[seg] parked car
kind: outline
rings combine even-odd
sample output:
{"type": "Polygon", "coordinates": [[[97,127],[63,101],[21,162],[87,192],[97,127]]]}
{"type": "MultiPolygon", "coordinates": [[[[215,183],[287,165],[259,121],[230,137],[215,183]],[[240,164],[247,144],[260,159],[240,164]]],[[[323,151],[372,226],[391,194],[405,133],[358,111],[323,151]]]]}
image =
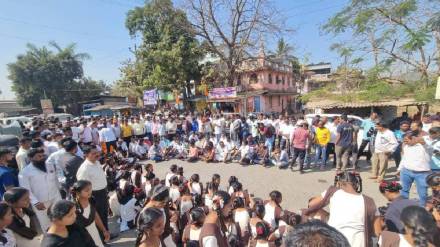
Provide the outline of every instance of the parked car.
{"type": "Polygon", "coordinates": [[[60,122],[64,122],[68,120],[68,119],[73,120],[74,118],[75,117],[71,114],[65,113],[56,113],[52,114],[48,114],[47,117],[49,118],[53,117],[54,118],[58,118],[60,122]]]}
{"type": "MultiPolygon", "coordinates": [[[[307,114],[306,116],[305,114],[305,119],[308,123],[310,126],[312,123],[312,122],[316,115],[318,115],[321,117],[326,117],[330,120],[328,121],[333,121],[333,118],[337,116],[341,116],[343,114],[307,114]]],[[[349,121],[350,121],[355,125],[361,127],[364,120],[362,119],[364,118],[354,115],[347,115],[349,121]]],[[[362,142],[363,133],[364,129],[360,128],[357,136],[357,140],[358,148],[362,142]]]]}
{"type": "Polygon", "coordinates": [[[5,125],[9,125],[16,121],[19,121],[25,125],[27,125],[31,122],[31,118],[24,116],[20,116],[16,117],[11,117],[1,118],[0,120],[0,124],[5,125]]]}

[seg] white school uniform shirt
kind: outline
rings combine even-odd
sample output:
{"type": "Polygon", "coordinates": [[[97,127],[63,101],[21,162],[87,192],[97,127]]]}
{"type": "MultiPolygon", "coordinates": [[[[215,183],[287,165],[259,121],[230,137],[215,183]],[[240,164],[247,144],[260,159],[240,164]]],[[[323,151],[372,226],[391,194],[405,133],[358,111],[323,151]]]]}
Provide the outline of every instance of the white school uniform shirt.
{"type": "Polygon", "coordinates": [[[214,129],[214,134],[218,135],[222,133],[222,121],[221,119],[217,119],[213,121],[214,129]]]}
{"type": "Polygon", "coordinates": [[[18,176],[20,188],[21,187],[25,188],[29,191],[31,202],[33,205],[39,202],[46,202],[62,198],[59,191],[60,187],[57,176],[55,167],[53,165],[46,163],[46,173],[37,168],[31,163],[23,169],[18,176]]]}
{"type": "Polygon", "coordinates": [[[100,139],[103,142],[111,142],[116,140],[116,138],[115,134],[113,130],[114,129],[110,127],[106,127],[106,128],[101,129],[100,133],[99,131],[100,139]]]}
{"type": "Polygon", "coordinates": [[[106,188],[107,186],[107,182],[106,175],[99,162],[93,163],[90,161],[86,159],[83,163],[79,168],[76,176],[78,181],[79,180],[87,180],[91,182],[92,184],[92,190],[95,191],[102,190],[106,188]]]}

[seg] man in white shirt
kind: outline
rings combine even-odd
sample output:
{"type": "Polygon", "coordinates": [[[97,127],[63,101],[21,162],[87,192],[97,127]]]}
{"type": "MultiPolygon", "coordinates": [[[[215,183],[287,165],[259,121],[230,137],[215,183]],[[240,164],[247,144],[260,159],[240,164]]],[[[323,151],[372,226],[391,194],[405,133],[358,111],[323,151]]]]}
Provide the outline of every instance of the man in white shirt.
{"type": "Polygon", "coordinates": [[[323,120],[326,121],[325,127],[330,130],[330,141],[327,145],[326,153],[327,159],[328,161],[329,159],[330,154],[333,154],[333,166],[336,167],[336,161],[335,144],[337,136],[338,135],[337,128],[340,122],[340,118],[339,116],[335,116],[332,122],[327,121],[327,117],[323,117],[323,120]]]}
{"type": "Polygon", "coordinates": [[[108,121],[106,126],[105,126],[101,129],[99,133],[100,137],[100,140],[106,144],[106,148],[107,152],[110,152],[110,147],[113,147],[113,151],[117,149],[116,142],[116,137],[115,135],[110,121],[108,121]]]}
{"type": "Polygon", "coordinates": [[[141,125],[139,118],[136,118],[132,124],[131,125],[131,126],[133,130],[133,135],[134,135],[138,138],[143,138],[145,133],[145,127],[142,123],[141,125]]]}
{"type": "Polygon", "coordinates": [[[80,135],[82,131],[82,130],[78,125],[75,120],[74,122],[70,128],[71,128],[72,134],[72,138],[75,142],[79,142],[80,140],[80,135]]]}
{"type": "Polygon", "coordinates": [[[215,159],[216,161],[226,163],[230,161],[230,156],[228,147],[225,145],[223,141],[220,141],[218,145],[216,146],[215,155],[215,159]]]}
{"type": "Polygon", "coordinates": [[[59,143],[63,137],[62,134],[58,133],[56,133],[50,136],[49,137],[50,140],[47,145],[47,149],[48,155],[49,155],[57,151],[61,148],[59,143]]]}
{"type": "Polygon", "coordinates": [[[83,144],[89,145],[92,144],[93,140],[92,133],[92,127],[89,125],[87,125],[87,122],[83,122],[84,127],[85,126],[82,134],[82,138],[81,139],[83,144]]]}
{"type": "Polygon", "coordinates": [[[152,140],[153,139],[152,132],[152,127],[151,116],[149,115],[147,115],[145,121],[144,120],[145,132],[145,136],[149,138],[149,140],[152,140]]]}
{"type": "Polygon", "coordinates": [[[116,137],[116,139],[120,138],[121,136],[121,127],[119,123],[117,118],[115,117],[113,120],[112,128],[113,128],[114,133],[116,137]]]}
{"type": "Polygon", "coordinates": [[[30,149],[28,155],[30,160],[30,164],[20,171],[18,178],[19,178],[19,185],[29,191],[32,207],[39,221],[42,231],[46,232],[50,225],[50,221],[47,215],[47,210],[52,204],[61,199],[60,190],[60,185],[57,178],[56,170],[54,166],[45,162],[44,150],[42,148],[30,149]]]}
{"type": "Polygon", "coordinates": [[[418,194],[420,201],[419,201],[421,208],[426,206],[428,186],[426,182],[426,178],[431,172],[430,164],[431,158],[426,146],[421,144],[417,138],[419,134],[412,132],[405,135],[403,140],[402,153],[402,159],[398,169],[400,172],[400,180],[402,187],[401,196],[405,198],[409,198],[409,193],[413,182],[415,182],[418,194]]]}
{"type": "Polygon", "coordinates": [[[376,123],[376,128],[377,132],[375,136],[374,143],[374,152],[372,158],[372,177],[369,179],[377,179],[377,182],[382,182],[386,174],[386,171],[388,166],[388,162],[390,155],[394,152],[398,145],[397,139],[392,131],[385,127],[385,124],[381,122],[376,123]]]}
{"type": "Polygon", "coordinates": [[[85,160],[78,170],[76,176],[78,180],[89,180],[92,184],[92,194],[95,200],[96,204],[96,210],[100,217],[107,230],[108,228],[108,209],[109,207],[107,197],[108,196],[106,175],[99,161],[101,155],[99,151],[95,147],[91,146],[85,146],[84,148],[85,160]]]}
{"type": "Polygon", "coordinates": [[[29,148],[30,150],[32,140],[31,139],[27,137],[23,137],[20,141],[20,147],[16,155],[16,159],[19,170],[20,171],[29,163],[28,154],[29,148]]]}
{"type": "Polygon", "coordinates": [[[223,125],[222,120],[221,120],[219,115],[217,115],[215,120],[213,121],[214,129],[214,133],[216,140],[217,144],[220,141],[221,135],[223,131],[223,125]]]}

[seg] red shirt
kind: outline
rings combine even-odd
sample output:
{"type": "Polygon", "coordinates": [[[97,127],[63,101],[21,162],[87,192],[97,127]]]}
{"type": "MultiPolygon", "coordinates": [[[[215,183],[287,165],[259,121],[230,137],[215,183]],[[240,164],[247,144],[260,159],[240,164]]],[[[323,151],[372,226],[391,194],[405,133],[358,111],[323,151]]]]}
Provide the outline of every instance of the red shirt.
{"type": "Polygon", "coordinates": [[[309,130],[299,127],[300,128],[296,128],[294,132],[292,133],[291,138],[293,145],[294,148],[303,149],[307,148],[306,147],[308,137],[309,133],[309,130]]]}

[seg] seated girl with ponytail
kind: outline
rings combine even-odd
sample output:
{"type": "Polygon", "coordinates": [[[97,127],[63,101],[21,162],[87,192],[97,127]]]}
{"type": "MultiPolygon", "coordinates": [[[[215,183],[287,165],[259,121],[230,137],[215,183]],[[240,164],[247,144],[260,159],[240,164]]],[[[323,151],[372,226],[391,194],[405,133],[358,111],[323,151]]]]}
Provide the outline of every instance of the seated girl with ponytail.
{"type": "Polygon", "coordinates": [[[85,228],[75,223],[76,219],[76,208],[74,203],[66,200],[59,200],[50,207],[48,211],[48,216],[51,222],[51,226],[49,228],[47,234],[43,238],[42,242],[41,247],[61,247],[59,246],[68,247],[96,247],[95,242],[85,228]]]}
{"type": "Polygon", "coordinates": [[[4,195],[4,200],[10,205],[12,209],[13,221],[8,227],[13,232],[17,242],[17,246],[24,247],[32,247],[40,245],[41,238],[38,237],[38,220],[34,212],[29,208],[30,204],[30,197],[29,192],[27,189],[19,187],[15,187],[6,191],[4,195]]]}
{"type": "MultiPolygon", "coordinates": [[[[390,202],[387,208],[383,217],[383,223],[382,227],[385,227],[386,230],[398,233],[404,233],[404,226],[400,220],[400,216],[403,209],[409,206],[414,206],[419,205],[417,201],[405,198],[400,195],[400,191],[402,187],[398,182],[392,181],[393,182],[387,181],[383,181],[379,186],[379,190],[382,195],[390,202]]],[[[379,227],[376,228],[379,229],[379,227]]]]}
{"type": "Polygon", "coordinates": [[[400,217],[400,218],[404,226],[404,230],[405,234],[401,234],[387,231],[382,232],[378,242],[379,246],[384,247],[406,246],[417,247],[433,247],[440,246],[440,233],[431,214],[423,208],[418,206],[411,206],[404,208],[400,217]]]}
{"type": "Polygon", "coordinates": [[[359,173],[345,171],[338,173],[335,177],[335,181],[334,186],[331,186],[319,196],[310,202],[308,209],[303,210],[303,215],[308,216],[329,205],[329,211],[330,215],[328,224],[341,232],[347,239],[352,246],[367,247],[372,245],[372,238],[374,234],[374,222],[376,219],[376,206],[374,202],[371,198],[361,194],[362,190],[362,181],[359,173]]]}
{"type": "Polygon", "coordinates": [[[95,204],[94,200],[91,198],[92,194],[92,185],[90,181],[84,180],[79,180],[73,185],[72,192],[72,198],[74,199],[76,208],[76,223],[80,226],[85,228],[92,238],[97,247],[104,246],[100,237],[97,226],[104,235],[104,241],[109,241],[110,237],[110,233],[105,227],[99,215],[96,211],[95,204]]]}
{"type": "Polygon", "coordinates": [[[161,210],[156,208],[150,207],[152,208],[147,208],[142,211],[139,216],[137,223],[138,237],[137,235],[135,247],[160,247],[164,246],[161,240],[161,235],[163,234],[165,226],[165,219],[161,210]]]}
{"type": "Polygon", "coordinates": [[[184,245],[184,247],[199,247],[199,240],[201,229],[203,225],[205,218],[205,211],[201,208],[194,208],[190,213],[190,220],[191,224],[188,224],[183,231],[182,237],[182,241],[184,245]]]}
{"type": "Polygon", "coordinates": [[[249,245],[249,247],[274,247],[276,246],[274,242],[268,240],[268,238],[270,234],[270,227],[267,223],[263,222],[258,222],[256,225],[256,234],[257,234],[255,239],[256,239],[255,245],[249,245]]]}

